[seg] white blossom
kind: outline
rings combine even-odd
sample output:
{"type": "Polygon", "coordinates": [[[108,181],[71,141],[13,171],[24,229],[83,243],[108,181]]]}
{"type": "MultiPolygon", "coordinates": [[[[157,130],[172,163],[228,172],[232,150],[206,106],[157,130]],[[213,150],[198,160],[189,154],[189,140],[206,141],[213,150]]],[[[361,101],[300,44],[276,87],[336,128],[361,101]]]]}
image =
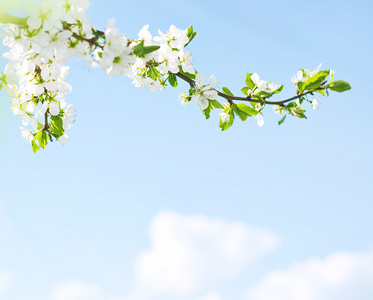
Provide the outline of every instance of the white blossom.
{"type": "Polygon", "coordinates": [[[223,112],[221,113],[220,114],[220,118],[223,123],[228,123],[230,119],[230,115],[228,113],[224,112],[223,112]]]}
{"type": "Polygon", "coordinates": [[[194,90],[195,94],[192,97],[193,101],[198,104],[201,110],[205,110],[209,105],[209,101],[207,100],[216,100],[218,94],[214,87],[216,80],[214,75],[211,75],[209,84],[205,85],[205,80],[206,82],[205,76],[201,74],[197,74],[195,79],[195,83],[194,90]]]}
{"type": "Polygon", "coordinates": [[[251,79],[257,86],[259,90],[269,93],[271,93],[278,89],[279,87],[279,85],[264,81],[260,77],[257,73],[255,73],[251,75],[251,79]]]}
{"type": "Polygon", "coordinates": [[[311,104],[312,107],[316,110],[318,107],[319,109],[320,103],[318,100],[319,99],[313,98],[311,104]]]}
{"type": "Polygon", "coordinates": [[[296,85],[297,83],[302,81],[303,77],[303,73],[302,70],[298,70],[297,74],[295,75],[291,78],[291,82],[296,85]]]}
{"type": "Polygon", "coordinates": [[[261,127],[264,125],[264,119],[261,113],[259,113],[256,115],[257,124],[260,128],[261,127]]]}

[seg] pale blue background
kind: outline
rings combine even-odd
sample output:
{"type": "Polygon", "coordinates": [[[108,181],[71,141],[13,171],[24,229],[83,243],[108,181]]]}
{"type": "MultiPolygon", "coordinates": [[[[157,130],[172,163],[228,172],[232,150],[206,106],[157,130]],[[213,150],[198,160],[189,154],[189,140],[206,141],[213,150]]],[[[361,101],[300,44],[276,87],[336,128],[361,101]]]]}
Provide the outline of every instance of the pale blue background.
{"type": "Polygon", "coordinates": [[[251,272],[222,288],[233,299],[237,290],[255,283],[266,272],[312,256],[324,256],[334,251],[364,251],[370,249],[373,241],[372,166],[372,93],[373,1],[215,1],[92,1],[88,13],[93,24],[104,29],[108,18],[116,17],[116,26],[130,37],[135,37],[143,25],[150,24],[150,29],[155,36],[158,28],[165,32],[171,24],[183,29],[192,24],[199,33],[189,48],[193,54],[196,69],[207,76],[214,74],[220,82],[238,94],[243,85],[246,72],[257,72],[263,79],[286,85],[282,97],[295,94],[289,78],[300,68],[314,69],[320,63],[336,72],[335,78],[349,81],[353,90],[342,94],[334,93],[323,99],[319,110],[308,109],[308,120],[289,118],[280,126],[275,125],[279,117],[267,106],[264,116],[265,126],[259,129],[254,120],[236,121],[233,127],[226,132],[219,131],[217,111],[206,121],[196,105],[180,106],[176,100],[189,87],[181,82],[178,88],[153,94],[144,89],[135,89],[128,78],[110,79],[99,69],[88,70],[77,61],[72,62],[68,81],[74,88],[67,101],[77,106],[77,120],[70,131],[70,142],[64,146],[54,143],[35,155],[19,134],[20,121],[9,111],[10,105],[4,92],[0,104],[0,194],[3,216],[12,224],[1,228],[0,266],[18,272],[19,288],[12,291],[9,299],[46,300],[54,284],[75,278],[99,285],[111,294],[125,295],[133,283],[133,261],[137,254],[149,245],[147,232],[150,222],[156,213],[165,209],[186,214],[200,214],[267,228],[282,237],[282,248],[256,266],[255,273],[251,272]]]}

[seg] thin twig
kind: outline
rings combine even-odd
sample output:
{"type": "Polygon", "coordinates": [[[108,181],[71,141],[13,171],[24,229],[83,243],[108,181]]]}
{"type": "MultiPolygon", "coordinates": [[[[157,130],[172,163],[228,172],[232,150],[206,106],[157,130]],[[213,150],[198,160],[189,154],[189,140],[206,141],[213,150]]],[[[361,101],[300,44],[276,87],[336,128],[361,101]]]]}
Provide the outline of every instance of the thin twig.
{"type": "MultiPolygon", "coordinates": [[[[226,94],[219,91],[217,91],[218,95],[223,98],[225,98],[228,102],[232,104],[232,100],[243,101],[258,103],[263,103],[271,105],[277,105],[282,106],[286,103],[291,101],[302,97],[308,94],[312,94],[315,91],[325,89],[323,85],[327,82],[326,81],[321,83],[321,86],[316,89],[302,93],[298,95],[284,100],[278,101],[270,101],[263,99],[264,100],[252,99],[250,96],[244,97],[231,96],[226,94]]],[[[180,72],[175,74],[176,76],[185,81],[193,88],[195,86],[195,82],[194,80],[189,78],[180,72]]]]}

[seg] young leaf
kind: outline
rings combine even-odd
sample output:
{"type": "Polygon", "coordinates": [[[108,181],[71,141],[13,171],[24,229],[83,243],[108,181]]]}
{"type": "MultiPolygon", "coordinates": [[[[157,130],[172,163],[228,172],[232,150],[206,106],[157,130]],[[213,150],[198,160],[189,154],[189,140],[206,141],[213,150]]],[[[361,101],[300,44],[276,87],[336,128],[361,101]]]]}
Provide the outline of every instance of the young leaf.
{"type": "Polygon", "coordinates": [[[252,81],[251,76],[252,74],[247,73],[246,76],[246,83],[247,87],[251,90],[255,87],[255,83],[252,81]]]}
{"type": "Polygon", "coordinates": [[[317,89],[329,74],[331,72],[328,70],[324,70],[326,71],[320,71],[313,76],[307,79],[304,83],[304,90],[312,90],[317,89]]]}
{"type": "Polygon", "coordinates": [[[194,80],[196,76],[197,72],[194,74],[187,73],[182,70],[182,66],[180,64],[179,67],[179,72],[184,75],[190,79],[193,79],[194,80]]]}
{"type": "Polygon", "coordinates": [[[202,111],[206,118],[207,119],[209,119],[210,115],[210,114],[213,109],[211,102],[209,100],[209,105],[206,109],[202,111]]]}
{"type": "Polygon", "coordinates": [[[38,125],[36,130],[40,130],[45,126],[42,124],[37,120],[36,120],[38,125]]]}
{"type": "Polygon", "coordinates": [[[41,131],[36,134],[35,133],[35,138],[38,140],[39,144],[39,149],[36,150],[36,151],[40,149],[41,146],[44,149],[47,144],[48,136],[46,132],[45,131],[41,131]]]}
{"type": "Polygon", "coordinates": [[[121,58],[122,57],[118,56],[114,58],[113,63],[116,64],[120,62],[121,58]]]}
{"type": "Polygon", "coordinates": [[[34,138],[31,143],[33,152],[35,153],[41,148],[40,144],[38,145],[36,140],[34,138]]]}
{"type": "Polygon", "coordinates": [[[170,85],[175,88],[175,86],[176,88],[178,84],[176,75],[172,74],[170,74],[168,78],[170,85]]]}
{"type": "Polygon", "coordinates": [[[159,46],[147,46],[143,48],[143,54],[141,55],[145,55],[155,51],[159,49],[161,47],[159,46]]]}
{"type": "Polygon", "coordinates": [[[188,46],[189,44],[194,38],[197,34],[197,32],[193,32],[191,35],[190,37],[189,35],[189,41],[188,42],[184,47],[188,46]]]}
{"type": "Polygon", "coordinates": [[[231,93],[231,92],[227,87],[223,87],[222,89],[225,94],[230,96],[234,97],[233,93],[231,93]]]}
{"type": "Polygon", "coordinates": [[[156,81],[158,77],[158,73],[156,69],[152,67],[151,67],[148,72],[149,77],[153,79],[155,81],[156,81]]]}
{"type": "Polygon", "coordinates": [[[249,116],[254,116],[258,114],[258,111],[250,107],[245,104],[241,103],[237,103],[239,104],[236,104],[237,108],[245,113],[249,116]]]}
{"type": "Polygon", "coordinates": [[[304,118],[307,119],[307,118],[304,113],[305,113],[305,109],[304,111],[300,106],[296,106],[294,107],[290,110],[291,114],[295,116],[296,117],[300,118],[304,118]]]}
{"type": "Polygon", "coordinates": [[[216,100],[209,100],[209,101],[212,105],[214,107],[218,109],[224,109],[224,107],[216,100]]]}
{"type": "Polygon", "coordinates": [[[328,88],[331,90],[338,92],[343,92],[351,89],[351,86],[347,82],[339,80],[335,81],[334,81],[326,86],[328,88]]]}
{"type": "Polygon", "coordinates": [[[134,47],[134,52],[136,56],[144,56],[144,41],[142,40],[139,44],[134,47]]]}
{"type": "Polygon", "coordinates": [[[248,93],[249,87],[244,87],[240,90],[244,93],[242,94],[248,95],[248,93]]]}
{"type": "Polygon", "coordinates": [[[285,121],[287,114],[285,114],[282,118],[282,119],[277,122],[278,125],[280,125],[285,121]]]}
{"type": "Polygon", "coordinates": [[[62,119],[60,117],[56,116],[51,116],[51,120],[52,128],[53,133],[59,136],[62,136],[64,134],[63,123],[62,119]]]}
{"type": "Polygon", "coordinates": [[[247,116],[246,112],[243,111],[238,108],[237,105],[234,105],[233,107],[234,111],[239,117],[242,121],[246,121],[248,114],[247,116]]]}
{"type": "Polygon", "coordinates": [[[193,32],[193,26],[191,25],[188,29],[187,37],[190,37],[193,32]]]}

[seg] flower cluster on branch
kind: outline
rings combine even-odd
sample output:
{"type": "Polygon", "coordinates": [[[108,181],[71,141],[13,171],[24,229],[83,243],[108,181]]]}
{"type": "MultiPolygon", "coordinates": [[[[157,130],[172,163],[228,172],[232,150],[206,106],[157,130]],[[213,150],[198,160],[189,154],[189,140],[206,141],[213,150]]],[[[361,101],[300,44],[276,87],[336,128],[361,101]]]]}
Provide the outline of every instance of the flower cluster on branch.
{"type": "Polygon", "coordinates": [[[12,99],[11,111],[22,119],[22,135],[32,146],[34,152],[46,146],[49,141],[57,140],[64,144],[68,141],[68,131],[75,120],[75,109],[71,104],[67,104],[66,96],[73,90],[66,80],[70,68],[65,65],[74,55],[96,67],[100,67],[110,77],[122,75],[131,78],[135,87],[146,87],[150,92],[160,91],[168,86],[177,87],[179,78],[190,85],[189,91],[181,96],[182,104],[193,102],[197,104],[207,119],[214,108],[221,110],[219,125],[222,131],[231,127],[236,115],[244,122],[248,117],[255,117],[259,126],[264,125],[263,112],[265,105],[275,105],[275,110],[283,115],[278,124],[282,123],[288,114],[301,118],[306,118],[303,103],[308,102],[315,110],[320,104],[313,94],[328,95],[329,90],[342,92],[350,89],[349,83],[342,81],[334,81],[334,72],[317,68],[313,72],[301,68],[291,80],[296,87],[296,96],[280,101],[269,101],[271,97],[281,92],[284,86],[261,79],[257,73],[246,73],[245,85],[242,89],[243,97],[236,96],[225,86],[220,92],[216,88],[216,77],[212,75],[208,84],[204,75],[198,73],[193,64],[192,55],[186,48],[196,35],[192,26],[184,30],[179,29],[172,25],[166,33],[158,31],[159,35],[153,37],[149,30],[149,25],[144,26],[140,31],[137,39],[131,39],[114,27],[115,19],[109,20],[104,32],[87,23],[86,11],[89,5],[89,0],[47,0],[38,7],[27,5],[28,18],[19,18],[0,13],[0,22],[3,29],[3,44],[11,49],[3,56],[9,60],[0,79],[0,85],[12,99]],[[227,101],[223,105],[217,100],[218,96],[227,101]],[[247,102],[235,104],[235,100],[247,102]]]}

